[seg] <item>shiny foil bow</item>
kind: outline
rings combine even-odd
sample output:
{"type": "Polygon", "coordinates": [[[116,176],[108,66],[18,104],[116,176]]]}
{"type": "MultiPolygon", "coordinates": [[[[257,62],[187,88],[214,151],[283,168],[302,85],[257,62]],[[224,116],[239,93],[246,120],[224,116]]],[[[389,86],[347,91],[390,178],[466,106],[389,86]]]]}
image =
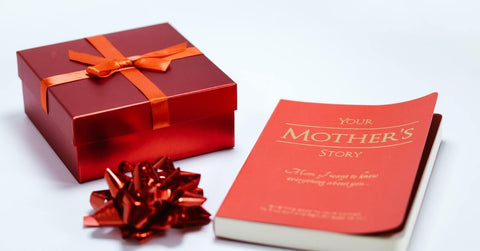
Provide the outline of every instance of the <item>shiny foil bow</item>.
{"type": "Polygon", "coordinates": [[[199,188],[200,174],[182,171],[174,166],[169,158],[163,157],[154,163],[143,162],[135,166],[128,162],[122,162],[119,166],[119,172],[115,172],[107,168],[105,177],[109,190],[94,191],[91,195],[90,202],[95,211],[92,215],[84,217],[84,226],[90,227],[105,226],[120,226],[123,238],[133,237],[142,240],[160,231],[166,230],[172,227],[183,227],[191,225],[204,225],[210,222],[210,214],[201,206],[206,199],[203,195],[203,190],[199,188]],[[131,172],[131,177],[125,174],[131,172]]]}

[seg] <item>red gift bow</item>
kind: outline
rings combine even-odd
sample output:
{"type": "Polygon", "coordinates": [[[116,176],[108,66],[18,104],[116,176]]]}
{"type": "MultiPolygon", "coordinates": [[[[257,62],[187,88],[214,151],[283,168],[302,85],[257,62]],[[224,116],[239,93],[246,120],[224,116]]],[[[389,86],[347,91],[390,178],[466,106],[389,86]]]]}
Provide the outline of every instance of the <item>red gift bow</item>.
{"type": "Polygon", "coordinates": [[[206,199],[203,195],[203,190],[199,188],[200,174],[186,172],[174,167],[172,162],[169,158],[163,157],[151,165],[147,161],[135,166],[127,162],[122,162],[119,167],[120,174],[107,169],[105,175],[109,190],[94,191],[91,195],[90,202],[95,211],[93,215],[84,217],[84,226],[92,227],[97,226],[120,226],[124,238],[132,237],[142,240],[158,232],[174,227],[184,227],[190,225],[202,225],[210,222],[210,214],[201,206],[206,199]],[[123,173],[132,172],[131,178],[123,173]]]}
{"type": "Polygon", "coordinates": [[[152,125],[153,129],[165,127],[170,125],[169,118],[168,100],[166,95],[150,80],[136,68],[160,71],[165,72],[170,64],[171,60],[194,56],[203,54],[195,47],[187,47],[187,42],[179,44],[160,50],[144,54],[145,55],[125,57],[103,35],[86,38],[105,58],[85,53],[81,53],[69,50],[69,58],[74,61],[92,65],[85,70],[56,75],[42,79],[40,85],[40,99],[43,110],[48,113],[47,96],[47,89],[52,86],[89,78],[95,76],[104,78],[109,76],[116,72],[120,72],[143,93],[150,103],[152,116],[152,125]]]}

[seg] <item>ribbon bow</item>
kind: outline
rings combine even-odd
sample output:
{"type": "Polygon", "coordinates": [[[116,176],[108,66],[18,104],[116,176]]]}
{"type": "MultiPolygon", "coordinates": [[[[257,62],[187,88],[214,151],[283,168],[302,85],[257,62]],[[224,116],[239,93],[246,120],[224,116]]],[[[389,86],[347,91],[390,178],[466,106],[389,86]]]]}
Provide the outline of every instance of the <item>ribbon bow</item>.
{"type": "Polygon", "coordinates": [[[51,76],[41,80],[40,85],[40,101],[43,110],[48,113],[47,89],[53,86],[88,78],[95,76],[105,78],[117,72],[122,73],[148,100],[151,106],[152,122],[153,129],[165,127],[170,125],[169,117],[168,98],[157,85],[150,80],[141,72],[137,69],[145,69],[165,72],[168,68],[172,60],[200,55],[203,53],[195,47],[188,47],[186,42],[166,48],[137,56],[126,57],[111,44],[106,37],[100,35],[86,38],[104,57],[69,50],[69,56],[70,60],[90,65],[93,65],[84,70],[51,76]]]}
{"type": "Polygon", "coordinates": [[[89,75],[104,78],[108,77],[119,71],[133,67],[150,70],[165,72],[168,68],[173,58],[173,56],[179,53],[187,51],[187,43],[186,42],[138,56],[134,56],[116,59],[111,59],[100,57],[86,53],[77,52],[69,49],[69,56],[70,60],[86,64],[94,65],[87,68],[86,71],[89,75]]]}

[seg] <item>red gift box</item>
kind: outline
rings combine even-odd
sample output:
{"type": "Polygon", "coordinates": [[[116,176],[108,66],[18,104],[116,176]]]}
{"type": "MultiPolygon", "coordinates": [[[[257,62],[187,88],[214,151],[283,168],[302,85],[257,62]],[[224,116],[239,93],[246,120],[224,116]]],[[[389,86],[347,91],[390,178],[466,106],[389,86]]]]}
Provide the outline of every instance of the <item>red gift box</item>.
{"type": "MultiPolygon", "coordinates": [[[[76,72],[83,72],[89,66],[69,59],[69,50],[94,55],[103,60],[112,59],[86,38],[72,41],[25,50],[17,52],[19,76],[22,80],[25,112],[78,181],[82,182],[102,177],[106,168],[116,168],[120,162],[124,160],[136,163],[144,161],[153,161],[160,156],[168,156],[175,160],[227,148],[234,147],[234,112],[236,108],[236,84],[203,54],[174,58],[165,72],[153,70],[138,69],[131,65],[106,78],[100,78],[85,72],[79,80],[70,79],[45,88],[40,87],[58,75],[75,75],[76,72]],[[164,97],[151,99],[140,87],[125,75],[129,71],[134,71],[144,79],[151,81],[164,97]],[[42,109],[42,98],[45,102],[45,109],[42,109]],[[161,104],[156,103],[159,99],[161,104]]],[[[130,58],[156,51],[186,42],[189,49],[194,46],[171,26],[166,23],[157,25],[108,34],[100,36],[110,43],[111,48],[130,58]]]]}

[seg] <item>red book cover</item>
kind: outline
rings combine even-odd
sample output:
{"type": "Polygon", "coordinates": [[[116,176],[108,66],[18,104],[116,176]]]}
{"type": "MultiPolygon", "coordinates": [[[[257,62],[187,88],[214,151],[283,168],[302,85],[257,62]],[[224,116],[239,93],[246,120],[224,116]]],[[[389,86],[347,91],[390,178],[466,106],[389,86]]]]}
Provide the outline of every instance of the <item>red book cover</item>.
{"type": "MultiPolygon", "coordinates": [[[[246,161],[215,218],[223,218],[317,230],[356,235],[375,234],[396,231],[402,228],[406,218],[411,197],[430,126],[437,97],[437,92],[424,97],[401,103],[386,105],[342,105],[310,103],[281,100],[277,106],[246,161]]],[[[216,223],[215,227],[218,235],[218,228],[224,228],[216,223]]]]}

